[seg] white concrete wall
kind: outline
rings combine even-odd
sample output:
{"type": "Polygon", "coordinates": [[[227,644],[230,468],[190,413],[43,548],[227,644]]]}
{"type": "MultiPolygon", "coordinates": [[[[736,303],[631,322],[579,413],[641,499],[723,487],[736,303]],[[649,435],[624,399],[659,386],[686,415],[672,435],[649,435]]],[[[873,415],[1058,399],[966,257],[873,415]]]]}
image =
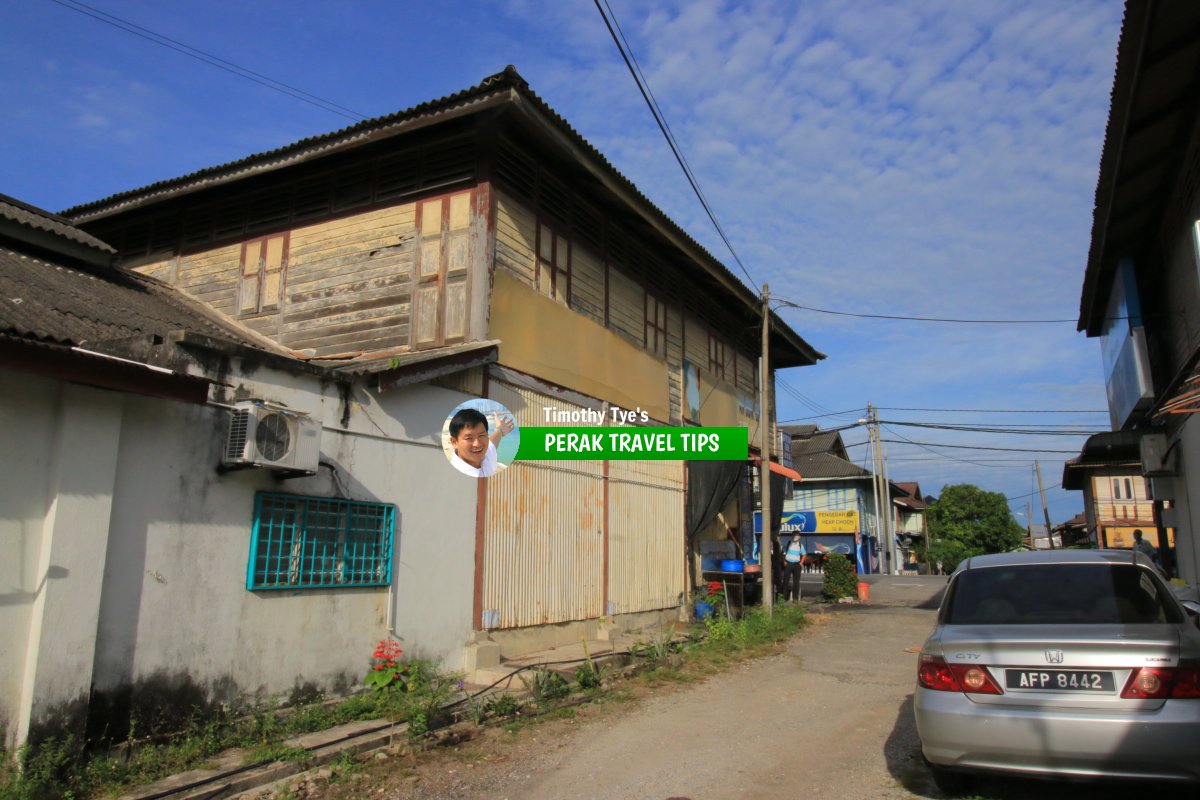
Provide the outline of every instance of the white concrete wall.
{"type": "Polygon", "coordinates": [[[24,380],[11,371],[0,371],[0,449],[5,458],[4,475],[0,483],[0,643],[0,727],[6,728],[9,741],[15,736],[15,723],[19,706],[31,609],[45,577],[37,572],[43,524],[47,509],[45,488],[54,430],[51,410],[56,402],[57,384],[39,379],[24,380]]]}
{"type": "Polygon", "coordinates": [[[459,667],[472,624],[477,482],[451,469],[439,445],[442,421],[467,395],[430,386],[397,389],[380,397],[357,388],[345,428],[337,386],[266,369],[243,370],[233,362],[225,399],[255,397],[281,402],[323,420],[322,458],[335,465],[349,499],[393,503],[398,507],[392,587],[248,591],[245,585],[256,490],[325,497],[338,496],[330,471],[282,481],[265,469],[217,473],[228,424],[228,410],[91,389],[0,371],[0,447],[22,457],[0,484],[0,641],[19,645],[0,647],[0,720],[14,720],[86,696],[92,682],[103,694],[150,684],[189,685],[204,695],[232,701],[237,695],[286,693],[298,682],[310,681],[325,689],[354,687],[365,674],[374,645],[393,626],[408,653],[459,667]],[[73,455],[65,445],[78,439],[82,452],[73,455]]]}
{"type": "Polygon", "coordinates": [[[0,374],[0,397],[6,398],[2,429],[4,453],[12,458],[0,487],[0,557],[5,576],[0,632],[5,654],[0,660],[0,685],[3,689],[2,712],[7,744],[25,740],[31,718],[62,716],[77,712],[90,687],[100,592],[99,572],[103,570],[107,522],[111,505],[116,448],[124,397],[120,394],[38,379],[25,380],[6,370],[0,374]]]}

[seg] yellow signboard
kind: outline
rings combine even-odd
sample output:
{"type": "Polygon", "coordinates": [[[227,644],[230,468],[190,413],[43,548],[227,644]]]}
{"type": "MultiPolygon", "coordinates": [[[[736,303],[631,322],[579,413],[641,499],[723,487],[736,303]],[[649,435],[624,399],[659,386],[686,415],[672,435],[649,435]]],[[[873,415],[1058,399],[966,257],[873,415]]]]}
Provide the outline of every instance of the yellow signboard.
{"type": "Polygon", "coordinates": [[[859,531],[859,511],[819,511],[815,512],[816,518],[816,533],[854,533],[859,531]]]}
{"type": "MultiPolygon", "coordinates": [[[[1143,527],[1139,528],[1129,527],[1105,527],[1103,531],[1105,540],[1102,546],[1110,548],[1127,549],[1132,548],[1134,543],[1133,530],[1142,530],[1144,539],[1153,546],[1157,547],[1157,535],[1154,527],[1143,527]]],[[[1168,546],[1175,547],[1175,540],[1174,529],[1167,529],[1168,546]]]]}
{"type": "Polygon", "coordinates": [[[795,533],[855,533],[859,531],[859,511],[821,511],[801,510],[792,512],[786,512],[782,515],[780,531],[784,534],[795,533]]]}

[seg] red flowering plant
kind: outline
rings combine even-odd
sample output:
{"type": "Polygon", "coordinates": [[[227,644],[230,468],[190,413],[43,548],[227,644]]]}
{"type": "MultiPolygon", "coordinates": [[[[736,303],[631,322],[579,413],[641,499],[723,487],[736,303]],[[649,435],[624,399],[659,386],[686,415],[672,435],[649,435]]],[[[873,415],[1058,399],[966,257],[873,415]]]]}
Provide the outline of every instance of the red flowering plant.
{"type": "Polygon", "coordinates": [[[723,610],[725,599],[725,594],[723,584],[715,581],[699,586],[694,592],[693,598],[695,602],[709,605],[712,610],[710,613],[716,613],[723,610]]]}
{"type": "Polygon", "coordinates": [[[397,642],[389,639],[383,639],[377,644],[372,657],[372,667],[365,677],[364,682],[366,686],[376,691],[402,691],[407,689],[409,666],[398,661],[403,651],[397,642]]]}

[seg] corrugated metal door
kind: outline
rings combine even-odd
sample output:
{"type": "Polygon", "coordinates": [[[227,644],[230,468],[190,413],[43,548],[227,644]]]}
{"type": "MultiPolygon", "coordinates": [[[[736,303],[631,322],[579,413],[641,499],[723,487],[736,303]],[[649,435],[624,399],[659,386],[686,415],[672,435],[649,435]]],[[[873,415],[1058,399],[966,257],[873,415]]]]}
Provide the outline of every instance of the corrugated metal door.
{"type": "Polygon", "coordinates": [[[610,611],[617,614],[668,608],[679,605],[685,590],[684,539],[684,463],[679,461],[611,461],[609,465],[609,570],[608,591],[610,611]]]}
{"type": "MultiPolygon", "coordinates": [[[[603,462],[568,462],[519,461],[487,480],[483,590],[484,627],[509,628],[596,618],[603,614],[604,519],[603,462]]],[[[515,415],[518,426],[545,425],[543,407],[568,410],[579,408],[553,397],[493,380],[489,388],[489,397],[505,405],[515,415]]]]}

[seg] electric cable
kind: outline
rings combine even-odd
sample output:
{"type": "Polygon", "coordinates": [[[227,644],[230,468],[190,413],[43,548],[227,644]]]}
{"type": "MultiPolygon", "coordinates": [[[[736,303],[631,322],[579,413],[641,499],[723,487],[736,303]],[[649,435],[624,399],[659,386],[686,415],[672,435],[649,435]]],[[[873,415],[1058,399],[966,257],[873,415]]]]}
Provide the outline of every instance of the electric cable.
{"type": "Polygon", "coordinates": [[[985,413],[1008,414],[1032,414],[1081,413],[1108,414],[1108,410],[1076,410],[1064,409],[1044,410],[1022,409],[993,409],[949,408],[915,407],[887,407],[877,406],[877,410],[898,411],[910,411],[948,413],[985,413]]]}
{"type": "Polygon", "coordinates": [[[75,0],[49,0],[56,4],[116,28],[258,84],[356,122],[365,119],[364,115],[333,102],[181,42],[177,40],[75,0]]]}
{"type": "Polygon", "coordinates": [[[756,288],[757,284],[738,255],[703,194],[691,170],[671,134],[663,116],[651,96],[648,84],[643,85],[644,76],[639,77],[639,73],[632,60],[632,51],[627,52],[621,38],[614,29],[616,18],[610,7],[606,15],[607,0],[601,6],[601,0],[593,0],[607,28],[653,117],[698,199],[723,242],[749,282],[750,288],[756,288]]]}
{"type": "Polygon", "coordinates": [[[1076,431],[1045,429],[1024,429],[990,426],[982,426],[959,424],[897,421],[893,420],[881,420],[880,424],[964,432],[983,433],[994,433],[1010,435],[1061,436],[1091,436],[1099,431],[1076,431]]]}
{"type": "MultiPolygon", "coordinates": [[[[771,298],[778,308],[786,307],[830,315],[856,318],[941,323],[976,324],[1046,324],[1077,323],[1078,319],[977,319],[955,318],[927,317],[904,315],[876,314],[841,311],[802,305],[783,298],[771,298]]],[[[1129,319],[1128,317],[1116,317],[1110,319],[1115,320],[1129,319]]]]}

